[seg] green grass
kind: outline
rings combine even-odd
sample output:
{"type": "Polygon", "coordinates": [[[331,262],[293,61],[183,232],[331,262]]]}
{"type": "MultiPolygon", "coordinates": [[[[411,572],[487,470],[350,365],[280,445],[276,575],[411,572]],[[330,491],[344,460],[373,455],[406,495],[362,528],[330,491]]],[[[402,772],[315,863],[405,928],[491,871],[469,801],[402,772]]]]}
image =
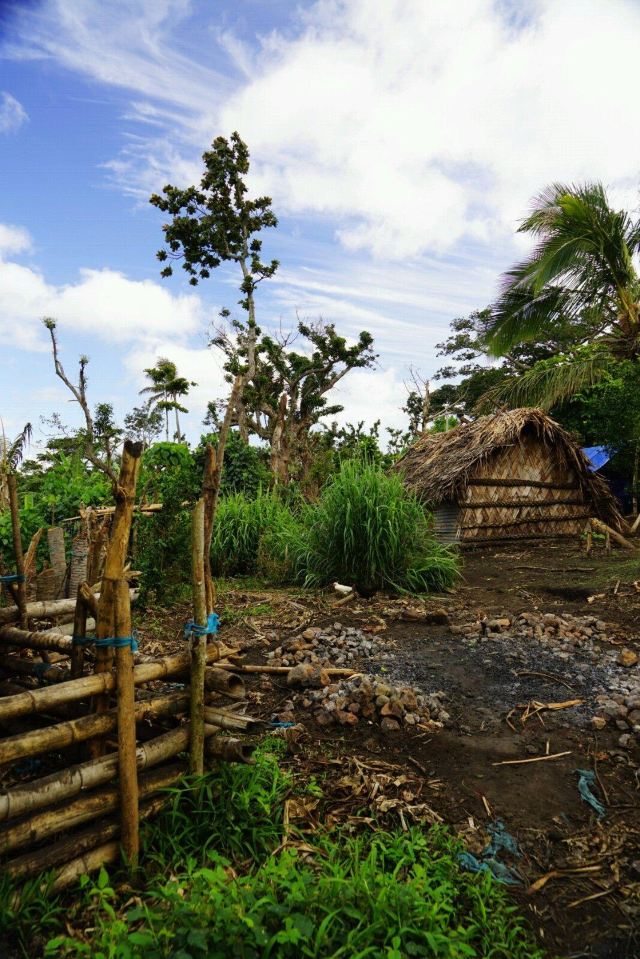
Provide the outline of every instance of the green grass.
{"type": "Polygon", "coordinates": [[[217,509],[212,539],[211,556],[213,572],[217,575],[230,576],[255,573],[258,569],[258,557],[261,540],[265,531],[286,522],[291,514],[289,508],[273,492],[260,492],[252,500],[240,492],[224,497],[220,502],[217,509]]]}
{"type": "Polygon", "coordinates": [[[231,766],[171,790],[171,804],[155,822],[145,825],[143,839],[144,882],[133,888],[124,876],[102,870],[97,878],[83,877],[79,890],[71,890],[63,905],[41,893],[41,903],[32,898],[23,926],[24,956],[40,955],[29,944],[49,932],[45,956],[102,959],[321,959],[404,959],[411,956],[447,959],[542,959],[506,890],[488,876],[464,872],[459,865],[460,842],[441,827],[402,833],[383,829],[357,836],[340,830],[303,837],[313,848],[312,856],[297,853],[295,844],[283,847],[283,804],[289,793],[318,794],[318,783],[297,783],[278,763],[285,744],[272,737],[259,746],[255,767],[231,766]]]}
{"type": "Polygon", "coordinates": [[[293,576],[304,580],[306,586],[322,587],[335,580],[355,586],[366,596],[382,588],[403,592],[418,593],[441,590],[451,585],[458,573],[458,560],[453,552],[437,542],[431,532],[427,515],[418,500],[406,490],[398,476],[387,474],[374,465],[348,460],[325,487],[318,503],[304,510],[300,524],[284,526],[280,537],[288,547],[293,576]]]}

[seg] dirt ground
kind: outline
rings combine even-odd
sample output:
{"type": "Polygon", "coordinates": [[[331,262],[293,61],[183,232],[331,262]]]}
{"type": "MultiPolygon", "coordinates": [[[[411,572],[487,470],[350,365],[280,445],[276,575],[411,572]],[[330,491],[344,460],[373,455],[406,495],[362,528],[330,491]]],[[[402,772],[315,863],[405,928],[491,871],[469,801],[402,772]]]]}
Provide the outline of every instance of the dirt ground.
{"type": "MultiPolygon", "coordinates": [[[[640,575],[640,562],[629,553],[596,551],[588,557],[576,547],[547,545],[537,548],[489,548],[465,553],[463,578],[456,589],[423,603],[381,596],[336,607],[336,595],[233,587],[220,593],[221,637],[242,647],[245,663],[265,664],[267,653],[308,627],[339,623],[383,635],[390,658],[353,666],[384,677],[385,682],[410,685],[426,693],[443,691],[450,720],[443,729],[405,729],[390,735],[363,718],[353,727],[319,725],[286,685],[286,676],[247,675],[247,712],[271,722],[292,715],[305,731],[293,745],[291,764],[323,790],[324,798],[301,813],[302,821],[367,823],[373,811],[405,825],[410,821],[443,821],[462,834],[471,851],[479,854],[488,839],[487,825],[501,819],[522,853],[508,860],[522,884],[510,887],[549,956],[636,959],[640,956],[640,752],[634,735],[623,749],[620,744],[622,724],[593,728],[599,697],[616,694],[618,678],[632,676],[640,664],[626,670],[612,662],[610,650],[639,650],[640,591],[632,584],[640,575]],[[604,658],[555,649],[505,633],[474,636],[455,632],[460,626],[523,613],[593,616],[607,624],[604,658]],[[595,771],[594,794],[607,808],[601,819],[579,794],[577,768],[595,771]],[[407,607],[426,613],[445,609],[449,622],[407,621],[407,607]],[[526,704],[563,702],[580,699],[576,706],[526,716],[526,704]],[[495,764],[522,759],[535,760],[515,765],[495,764]]],[[[154,652],[172,630],[176,643],[185,611],[177,607],[143,623],[143,651],[154,652]]]]}

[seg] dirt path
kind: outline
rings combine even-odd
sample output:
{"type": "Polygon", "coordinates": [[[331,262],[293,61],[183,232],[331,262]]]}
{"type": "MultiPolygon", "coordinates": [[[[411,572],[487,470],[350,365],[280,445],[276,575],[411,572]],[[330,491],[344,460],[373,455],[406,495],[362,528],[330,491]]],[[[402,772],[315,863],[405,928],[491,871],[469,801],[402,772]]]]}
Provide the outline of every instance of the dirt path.
{"type": "Polygon", "coordinates": [[[302,724],[305,733],[294,746],[294,761],[302,775],[318,778],[326,798],[312,814],[326,821],[366,822],[366,806],[399,821],[442,819],[463,835],[471,850],[480,855],[489,837],[487,826],[501,820],[521,853],[502,858],[519,882],[512,890],[550,956],[636,959],[640,954],[640,752],[632,721],[634,689],[640,690],[640,666],[632,662],[638,646],[640,595],[632,584],[640,574],[640,562],[622,553],[586,557],[576,550],[546,546],[542,549],[467,554],[463,581],[456,591],[418,606],[424,621],[406,621],[408,601],[378,598],[334,608],[334,597],[239,591],[225,596],[226,636],[242,643],[249,662],[262,663],[288,639],[311,627],[324,628],[338,621],[360,638],[375,635],[380,649],[363,659],[356,654],[346,663],[397,686],[409,686],[426,695],[441,691],[446,719],[443,729],[429,722],[387,733],[361,713],[350,725],[328,725],[307,692],[289,689],[283,677],[257,677],[249,683],[250,710],[268,719],[302,724]],[[595,773],[592,792],[607,808],[601,819],[579,793],[577,769],[595,773]],[[535,704],[569,703],[576,705],[536,712],[535,704]],[[524,759],[535,761],[514,765],[495,764],[524,759]]]}

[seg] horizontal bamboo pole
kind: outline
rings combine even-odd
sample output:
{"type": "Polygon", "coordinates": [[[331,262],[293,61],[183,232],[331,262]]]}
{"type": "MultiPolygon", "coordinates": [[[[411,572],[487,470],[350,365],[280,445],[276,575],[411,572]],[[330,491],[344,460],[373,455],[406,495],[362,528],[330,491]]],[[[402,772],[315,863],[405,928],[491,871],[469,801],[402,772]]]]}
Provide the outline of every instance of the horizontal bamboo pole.
{"type": "Polygon", "coordinates": [[[13,655],[0,655],[0,668],[22,675],[35,676],[44,679],[48,682],[59,682],[69,678],[69,667],[63,663],[46,663],[41,660],[35,660],[13,655]]]}
{"type": "Polygon", "coordinates": [[[11,626],[0,626],[0,645],[9,645],[32,649],[55,650],[70,653],[72,649],[72,639],[63,633],[47,631],[30,631],[11,626]]]}
{"type": "Polygon", "coordinates": [[[205,706],[204,711],[205,721],[223,729],[248,732],[256,732],[263,728],[265,724],[263,721],[235,713],[231,710],[227,710],[215,707],[205,706]]]}
{"type": "Polygon", "coordinates": [[[243,700],[246,694],[245,685],[241,677],[232,672],[222,669],[214,667],[208,667],[205,671],[205,689],[209,691],[219,692],[231,698],[239,700],[243,700]]]}
{"type": "MultiPolygon", "coordinates": [[[[115,752],[101,758],[87,761],[50,774],[37,780],[12,787],[0,794],[0,822],[19,817],[57,803],[108,782],[116,776],[118,768],[118,754],[115,752]]],[[[139,771],[155,766],[175,756],[186,749],[189,739],[189,725],[185,724],[137,746],[136,754],[137,766],[139,771]]],[[[205,728],[205,736],[219,732],[217,727],[208,724],[205,728]]]]}
{"type": "MultiPolygon", "coordinates": [[[[114,689],[116,681],[112,672],[96,675],[86,676],[51,687],[28,691],[0,700],[0,722],[34,713],[45,712],[53,706],[82,699],[114,689]]],[[[187,651],[147,663],[140,663],[134,667],[134,681],[136,685],[175,676],[188,671],[190,667],[190,652],[187,651]]],[[[234,651],[221,644],[210,643],[207,647],[207,662],[212,663],[234,651]]]]}
{"type": "MultiPolygon", "coordinates": [[[[67,613],[74,613],[76,599],[72,598],[58,600],[38,601],[27,604],[26,610],[28,618],[36,618],[41,619],[53,617],[67,613]]],[[[5,624],[18,621],[20,617],[19,610],[15,607],[0,608],[0,624],[5,624]]]]}
{"type": "MultiPolygon", "coordinates": [[[[0,854],[4,855],[16,849],[35,843],[63,830],[72,829],[84,823],[116,810],[119,805],[119,789],[116,784],[93,792],[55,809],[47,809],[19,823],[12,823],[0,829],[0,854]]],[[[139,786],[139,797],[144,797],[172,785],[181,778],[185,770],[185,763],[176,763],[153,770],[141,776],[139,786]]]]}
{"type": "MultiPolygon", "coordinates": [[[[2,871],[15,879],[25,879],[74,860],[88,852],[120,835],[120,822],[115,818],[100,820],[100,821],[48,845],[22,854],[2,866],[2,871]]],[[[139,816],[142,821],[157,815],[169,800],[169,795],[163,794],[150,799],[140,805],[139,816]]]]}
{"type": "Polygon", "coordinates": [[[205,743],[205,752],[212,759],[251,765],[255,764],[255,760],[251,757],[256,747],[254,745],[235,738],[217,736],[213,736],[205,743]]]}
{"type": "Polygon", "coordinates": [[[69,886],[82,876],[99,869],[104,865],[118,861],[120,857],[120,842],[110,841],[72,860],[58,871],[50,888],[52,894],[56,894],[69,886]]]}
{"type": "MultiPolygon", "coordinates": [[[[0,764],[12,762],[50,750],[59,750],[73,744],[107,734],[115,729],[117,722],[116,711],[112,709],[102,714],[94,714],[8,737],[0,741],[0,764]]],[[[136,720],[172,715],[183,711],[188,700],[188,692],[177,692],[136,703],[135,714],[136,720]]]]}

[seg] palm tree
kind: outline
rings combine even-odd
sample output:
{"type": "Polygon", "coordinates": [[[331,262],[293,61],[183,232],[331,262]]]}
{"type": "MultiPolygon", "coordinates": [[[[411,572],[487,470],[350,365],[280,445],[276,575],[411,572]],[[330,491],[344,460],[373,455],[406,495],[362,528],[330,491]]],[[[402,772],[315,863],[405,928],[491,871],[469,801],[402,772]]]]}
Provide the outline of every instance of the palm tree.
{"type": "Polygon", "coordinates": [[[590,183],[572,187],[556,184],[549,187],[536,199],[532,212],[522,223],[519,230],[536,238],[537,244],[529,257],[506,273],[502,292],[494,308],[487,341],[493,355],[503,355],[516,344],[537,339],[547,330],[587,322],[591,332],[588,340],[582,340],[570,354],[537,364],[531,370],[488,393],[486,399],[512,401],[523,405],[537,403],[548,407],[601,380],[616,362],[622,359],[636,359],[640,353],[640,278],[633,260],[640,247],[640,220],[633,220],[627,212],[612,209],[602,183],[590,183]]]}
{"type": "Polygon", "coordinates": [[[176,364],[164,357],[159,357],[154,367],[143,370],[151,381],[151,385],[142,389],[139,394],[149,394],[149,407],[164,411],[166,440],[169,441],[169,410],[173,408],[175,412],[176,426],[175,439],[179,442],[182,437],[179,420],[179,412],[188,413],[187,409],[179,403],[178,397],[187,395],[191,386],[195,386],[197,384],[178,375],[176,364]]]}
{"type": "Polygon", "coordinates": [[[14,475],[23,458],[25,449],[31,439],[32,427],[30,423],[26,424],[22,432],[11,443],[7,438],[0,420],[0,510],[9,506],[9,476],[14,475]]]}

